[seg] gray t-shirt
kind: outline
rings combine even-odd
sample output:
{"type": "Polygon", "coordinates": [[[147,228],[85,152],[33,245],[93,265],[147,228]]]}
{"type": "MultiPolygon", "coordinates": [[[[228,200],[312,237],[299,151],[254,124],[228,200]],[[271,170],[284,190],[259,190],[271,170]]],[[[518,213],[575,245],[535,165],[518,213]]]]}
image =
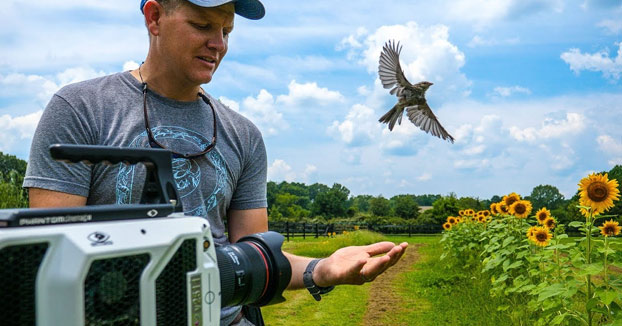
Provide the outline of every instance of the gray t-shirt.
{"type": "MultiPolygon", "coordinates": [[[[27,170],[23,186],[48,189],[87,197],[87,205],[139,203],[145,176],[144,166],[108,165],[67,164],[51,159],[48,148],[52,144],[84,144],[142,148],[150,147],[145,127],[141,84],[127,71],[66,86],[55,94],[44,111],[34,136],[27,170]]],[[[267,207],[266,189],[267,169],[266,151],[260,131],[250,121],[213,98],[209,97],[217,115],[217,139],[215,148],[203,157],[192,159],[173,159],[173,174],[185,214],[206,217],[210,223],[214,241],[219,245],[228,243],[223,222],[229,209],[249,209],[267,207]]],[[[212,111],[202,99],[190,102],[180,102],[163,97],[152,91],[147,92],[147,104],[150,123],[155,139],[166,147],[182,153],[199,152],[211,142],[213,131],[212,111]]]]}

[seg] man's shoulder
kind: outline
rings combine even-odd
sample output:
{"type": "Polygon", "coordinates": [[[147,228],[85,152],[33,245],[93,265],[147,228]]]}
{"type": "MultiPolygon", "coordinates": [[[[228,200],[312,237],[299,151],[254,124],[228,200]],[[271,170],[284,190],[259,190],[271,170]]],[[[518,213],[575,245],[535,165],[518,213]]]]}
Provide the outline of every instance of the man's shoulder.
{"type": "Polygon", "coordinates": [[[71,98],[88,96],[94,94],[100,94],[104,93],[108,90],[117,88],[123,85],[128,85],[126,72],[119,72],[107,75],[72,83],[64,86],[55,94],[67,100],[71,98]]]}

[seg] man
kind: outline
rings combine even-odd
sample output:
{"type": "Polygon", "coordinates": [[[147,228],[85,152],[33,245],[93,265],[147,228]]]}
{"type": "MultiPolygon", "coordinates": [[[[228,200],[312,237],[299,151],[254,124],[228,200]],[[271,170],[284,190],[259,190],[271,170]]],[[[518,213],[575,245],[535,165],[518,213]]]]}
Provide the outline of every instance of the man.
{"type": "MultiPolygon", "coordinates": [[[[119,73],[67,86],[54,95],[44,112],[34,137],[24,187],[29,188],[30,207],[72,206],[117,203],[138,203],[145,170],[139,166],[63,164],[49,159],[48,146],[54,143],[92,144],[125,147],[147,147],[166,148],[176,153],[173,164],[176,185],[186,214],[206,217],[210,222],[214,238],[218,245],[235,242],[244,235],[267,231],[266,188],[267,162],[264,144],[259,130],[247,119],[226,107],[201,89],[200,85],[210,82],[228,48],[228,38],[234,27],[234,13],[250,19],[261,19],[264,14],[264,6],[257,0],[142,0],[141,5],[149,35],[149,52],[143,64],[136,70],[119,73]],[[224,220],[228,220],[228,239],[225,233],[224,220]]],[[[374,278],[396,262],[404,252],[406,244],[395,245],[389,241],[368,246],[342,248],[326,259],[318,260],[286,254],[292,266],[292,278],[288,288],[295,289],[306,287],[324,293],[337,284],[361,284],[374,278]],[[307,277],[302,277],[307,268],[307,277]]],[[[242,316],[239,306],[222,310],[221,325],[253,325],[242,316]]]]}

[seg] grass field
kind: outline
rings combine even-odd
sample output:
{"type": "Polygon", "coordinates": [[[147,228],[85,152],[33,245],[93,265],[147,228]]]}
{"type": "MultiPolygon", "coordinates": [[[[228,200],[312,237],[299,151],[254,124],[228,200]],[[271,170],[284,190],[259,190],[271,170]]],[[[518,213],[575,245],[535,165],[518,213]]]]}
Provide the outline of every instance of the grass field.
{"type": "MultiPolygon", "coordinates": [[[[373,241],[386,240],[397,242],[407,241],[411,246],[409,254],[419,253],[417,259],[411,266],[401,266],[402,270],[383,291],[391,291],[396,302],[391,302],[392,308],[384,311],[373,311],[375,305],[371,304],[370,294],[378,281],[360,286],[339,286],[319,302],[314,301],[306,290],[288,291],[285,294],[287,301],[281,304],[262,308],[267,325],[423,325],[507,325],[508,321],[496,312],[497,303],[488,296],[488,280],[484,280],[476,275],[469,275],[461,271],[445,270],[438,258],[442,252],[438,236],[390,237],[377,236],[373,241]],[[374,324],[369,323],[370,316],[374,317],[374,324]]],[[[298,239],[288,242],[284,246],[287,251],[297,254],[318,257],[325,256],[340,246],[365,244],[367,237],[339,236],[334,239],[298,239]]]]}

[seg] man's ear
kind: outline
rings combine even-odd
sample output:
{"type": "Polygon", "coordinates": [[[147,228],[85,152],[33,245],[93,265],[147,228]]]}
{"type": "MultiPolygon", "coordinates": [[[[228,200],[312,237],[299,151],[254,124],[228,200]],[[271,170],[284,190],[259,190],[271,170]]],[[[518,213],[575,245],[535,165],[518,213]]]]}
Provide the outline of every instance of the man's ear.
{"type": "Polygon", "coordinates": [[[160,19],[164,14],[164,10],[160,3],[154,0],[148,0],[145,4],[143,8],[143,12],[145,17],[145,23],[150,34],[155,36],[159,35],[160,19]]]}

